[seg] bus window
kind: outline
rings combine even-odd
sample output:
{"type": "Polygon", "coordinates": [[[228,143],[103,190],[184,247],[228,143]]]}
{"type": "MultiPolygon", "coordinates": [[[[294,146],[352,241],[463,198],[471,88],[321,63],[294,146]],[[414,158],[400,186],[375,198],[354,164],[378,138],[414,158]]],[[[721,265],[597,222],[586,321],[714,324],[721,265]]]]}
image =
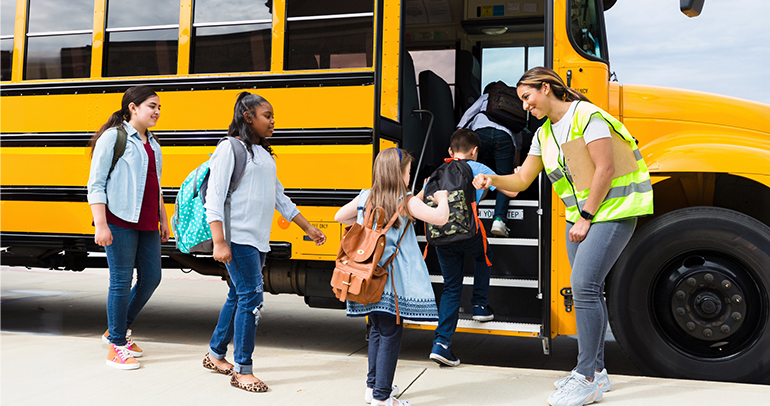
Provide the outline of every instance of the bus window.
{"type": "Polygon", "coordinates": [[[523,46],[521,47],[485,48],[482,51],[482,67],[481,84],[482,89],[488,84],[500,80],[504,82],[509,86],[514,87],[525,71],[531,68],[544,65],[544,47],[540,46],[523,46]]]}
{"type": "Polygon", "coordinates": [[[107,10],[106,38],[105,42],[106,48],[104,77],[176,74],[178,45],[179,9],[179,1],[165,0],[139,0],[127,1],[114,0],[108,1],[107,10]]]}
{"type": "Polygon", "coordinates": [[[541,46],[535,47],[528,47],[527,70],[536,67],[541,66],[545,66],[545,48],[541,46]]]}
{"type": "Polygon", "coordinates": [[[191,73],[241,72],[270,70],[270,63],[272,28],[272,11],[267,3],[250,0],[197,0],[194,7],[191,73]]]}
{"type": "Polygon", "coordinates": [[[14,27],[16,4],[16,0],[0,0],[0,80],[5,81],[11,81],[14,27]]]}
{"type": "Polygon", "coordinates": [[[92,0],[76,0],[65,2],[53,0],[30,0],[28,8],[27,46],[24,73],[24,79],[81,78],[90,76],[92,31],[92,24],[94,4],[92,0]]]}
{"type": "Polygon", "coordinates": [[[455,49],[446,49],[442,50],[410,50],[409,52],[414,62],[415,72],[415,76],[417,79],[417,85],[419,90],[419,73],[426,70],[430,70],[447,82],[452,93],[452,100],[454,100],[455,86],[455,71],[456,67],[455,63],[456,53],[455,49]]]}
{"type": "Polygon", "coordinates": [[[373,17],[374,1],[347,0],[330,2],[321,2],[313,0],[287,0],[287,16],[285,70],[323,69],[373,67],[374,24],[373,17]]]}
{"type": "Polygon", "coordinates": [[[575,0],[571,2],[570,19],[570,24],[571,38],[575,47],[588,55],[601,59],[608,60],[605,49],[604,33],[602,31],[603,24],[600,23],[599,18],[602,11],[597,11],[597,0],[575,0]]]}

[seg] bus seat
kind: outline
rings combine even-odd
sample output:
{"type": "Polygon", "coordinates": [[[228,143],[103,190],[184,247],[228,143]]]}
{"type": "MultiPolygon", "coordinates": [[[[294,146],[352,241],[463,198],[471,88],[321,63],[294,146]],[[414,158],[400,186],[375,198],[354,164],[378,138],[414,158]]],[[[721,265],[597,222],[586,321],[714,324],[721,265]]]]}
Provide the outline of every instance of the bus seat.
{"type": "MultiPolygon", "coordinates": [[[[444,158],[448,157],[449,140],[456,127],[456,121],[454,117],[453,97],[448,83],[432,71],[427,70],[419,73],[419,90],[422,109],[430,111],[434,116],[434,120],[423,162],[423,169],[418,174],[418,184],[442,163],[444,158]]],[[[426,132],[430,121],[430,116],[426,114],[422,118],[424,132],[426,132]]]]}
{"type": "Polygon", "coordinates": [[[470,51],[464,50],[460,50],[457,55],[456,64],[455,100],[456,114],[456,122],[460,119],[466,110],[478,99],[481,94],[481,72],[480,65],[476,57],[472,55],[470,51]]]}
{"type": "Polygon", "coordinates": [[[403,57],[403,61],[400,74],[402,79],[400,85],[401,103],[399,113],[399,117],[402,127],[402,147],[412,155],[414,159],[412,177],[417,165],[425,137],[425,133],[422,127],[421,114],[412,112],[419,109],[419,103],[415,72],[413,59],[408,52],[404,52],[403,57]]]}

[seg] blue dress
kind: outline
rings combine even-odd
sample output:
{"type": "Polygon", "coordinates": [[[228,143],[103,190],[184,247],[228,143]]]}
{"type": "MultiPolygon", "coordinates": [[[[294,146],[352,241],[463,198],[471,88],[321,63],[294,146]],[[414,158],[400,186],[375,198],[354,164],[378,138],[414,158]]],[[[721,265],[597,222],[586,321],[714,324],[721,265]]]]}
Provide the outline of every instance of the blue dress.
{"type": "MultiPolygon", "coordinates": [[[[364,316],[374,313],[396,316],[395,298],[391,278],[392,276],[398,298],[400,318],[416,321],[438,321],[438,311],[428,271],[418,244],[413,223],[409,224],[398,251],[394,259],[382,297],[379,302],[363,305],[347,300],[347,316],[352,317],[364,316]]],[[[386,244],[384,253],[380,263],[381,267],[395,251],[396,245],[404,230],[408,219],[401,216],[401,227],[397,229],[393,227],[386,232],[386,244]]],[[[369,194],[369,190],[362,190],[359,195],[359,204],[356,223],[363,224],[364,212],[369,194]]]]}

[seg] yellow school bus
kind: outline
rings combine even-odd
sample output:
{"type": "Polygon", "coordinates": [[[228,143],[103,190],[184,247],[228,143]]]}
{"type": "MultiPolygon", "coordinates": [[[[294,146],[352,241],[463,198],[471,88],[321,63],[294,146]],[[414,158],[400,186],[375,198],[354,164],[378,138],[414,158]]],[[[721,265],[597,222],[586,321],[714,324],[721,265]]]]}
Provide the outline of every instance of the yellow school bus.
{"type": "MultiPolygon", "coordinates": [[[[770,106],[711,94],[613,82],[610,78],[604,11],[616,1],[584,0],[328,0],[227,1],[223,0],[1,0],[0,171],[2,264],[76,271],[107,265],[102,250],[95,245],[85,187],[90,164],[88,139],[119,106],[121,93],[137,83],[153,87],[160,96],[163,114],[155,131],[163,145],[164,167],[162,186],[168,213],[172,215],[175,194],[187,174],[205,160],[227,128],[237,93],[246,89],[269,99],[276,112],[275,150],[279,178],[306,218],[327,233],[327,244],[317,247],[276,212],[271,237],[271,254],[264,270],[266,291],[302,295],[310,307],[341,307],[328,286],[343,227],[332,219],[338,208],[371,184],[372,160],[381,149],[399,144],[422,161],[414,176],[422,177],[441,162],[459,118],[489,81],[504,80],[511,86],[526,69],[541,65],[554,68],[569,85],[624,122],[638,142],[654,181],[655,215],[641,220],[633,238],[610,274],[605,288],[612,331],[629,359],[645,373],[662,376],[770,383],[770,319],[770,106]]],[[[547,354],[552,337],[575,334],[563,206],[544,177],[509,203],[509,238],[489,238],[494,255],[489,299],[496,312],[493,322],[477,323],[470,319],[471,269],[468,265],[458,331],[539,338],[547,354]]],[[[191,268],[206,275],[226,275],[210,258],[180,255],[171,242],[162,247],[164,266],[191,268]]],[[[431,249],[427,259],[437,298],[441,291],[441,273],[431,249]]],[[[490,228],[494,194],[481,201],[479,215],[490,228]]],[[[526,154],[532,135],[524,132],[522,152],[526,154]]],[[[703,1],[682,9],[693,16],[703,1]]],[[[436,326],[428,323],[409,326],[429,330],[436,326]]]]}

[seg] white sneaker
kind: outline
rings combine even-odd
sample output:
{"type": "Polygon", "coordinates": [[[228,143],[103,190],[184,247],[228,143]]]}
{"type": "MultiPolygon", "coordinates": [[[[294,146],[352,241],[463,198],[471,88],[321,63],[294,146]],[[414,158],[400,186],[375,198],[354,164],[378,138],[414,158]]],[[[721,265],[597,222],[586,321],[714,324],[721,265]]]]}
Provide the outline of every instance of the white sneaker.
{"type": "MultiPolygon", "coordinates": [[[[606,368],[605,368],[600,372],[595,373],[594,379],[597,384],[602,392],[607,392],[611,390],[611,385],[606,368]]],[[[558,389],[562,387],[567,381],[571,376],[571,374],[554,382],[554,386],[558,389]]]]}
{"type": "Polygon", "coordinates": [[[572,371],[566,382],[557,390],[548,397],[548,403],[553,406],[580,406],[592,403],[603,398],[603,394],[595,380],[593,382],[589,381],[581,374],[576,371],[572,371]]]}
{"type": "MultiPolygon", "coordinates": [[[[364,399],[366,403],[372,403],[373,399],[373,389],[371,388],[366,388],[365,393],[364,399]]],[[[392,391],[390,395],[390,397],[394,397],[399,395],[399,390],[398,386],[394,384],[393,386],[392,384],[392,391]]]]}
{"type": "Polygon", "coordinates": [[[491,229],[491,233],[494,235],[507,238],[509,235],[509,229],[506,225],[504,221],[500,219],[494,219],[491,229]]]}
{"type": "Polygon", "coordinates": [[[387,400],[383,401],[373,400],[371,404],[373,405],[371,406],[411,406],[411,402],[404,400],[400,400],[394,397],[389,397],[387,400]]]}

